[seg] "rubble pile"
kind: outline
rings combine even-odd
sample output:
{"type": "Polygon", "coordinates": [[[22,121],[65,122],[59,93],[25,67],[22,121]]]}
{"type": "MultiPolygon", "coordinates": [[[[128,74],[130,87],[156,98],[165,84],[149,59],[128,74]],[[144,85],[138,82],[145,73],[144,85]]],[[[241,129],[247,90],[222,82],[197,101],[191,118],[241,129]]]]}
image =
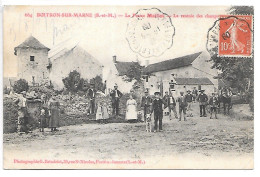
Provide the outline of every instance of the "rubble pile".
{"type": "Polygon", "coordinates": [[[72,95],[58,95],[57,98],[61,105],[61,109],[65,111],[63,112],[68,115],[80,115],[87,114],[89,109],[89,100],[86,96],[72,95]]]}
{"type": "Polygon", "coordinates": [[[13,98],[9,96],[4,96],[3,103],[3,133],[12,133],[16,131],[17,127],[18,107],[17,104],[14,103],[14,98],[13,98]]]}

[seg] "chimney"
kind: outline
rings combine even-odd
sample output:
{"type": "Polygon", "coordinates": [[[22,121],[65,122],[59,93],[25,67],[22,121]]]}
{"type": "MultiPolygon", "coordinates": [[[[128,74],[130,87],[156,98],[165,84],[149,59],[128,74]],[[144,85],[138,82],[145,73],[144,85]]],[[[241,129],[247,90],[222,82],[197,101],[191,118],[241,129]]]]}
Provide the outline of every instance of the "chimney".
{"type": "Polygon", "coordinates": [[[145,60],[145,66],[146,68],[149,64],[149,60],[145,60]]]}
{"type": "Polygon", "coordinates": [[[117,55],[113,56],[113,62],[116,63],[117,63],[116,56],[117,55]]]}

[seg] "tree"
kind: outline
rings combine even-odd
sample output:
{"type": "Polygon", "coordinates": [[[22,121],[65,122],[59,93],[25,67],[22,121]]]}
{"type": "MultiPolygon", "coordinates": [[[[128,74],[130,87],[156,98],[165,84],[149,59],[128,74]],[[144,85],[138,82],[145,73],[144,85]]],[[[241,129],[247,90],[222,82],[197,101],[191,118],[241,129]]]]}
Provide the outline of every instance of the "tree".
{"type": "Polygon", "coordinates": [[[96,76],[95,78],[90,79],[90,83],[93,83],[95,85],[95,89],[97,90],[104,91],[104,85],[102,81],[102,78],[100,76],[96,76]]]}
{"type": "Polygon", "coordinates": [[[125,79],[130,82],[135,79],[136,81],[140,81],[141,80],[142,70],[142,66],[139,65],[141,64],[132,64],[126,73],[127,78],[125,79]]]}
{"type": "Polygon", "coordinates": [[[13,86],[13,88],[14,92],[19,93],[23,92],[21,91],[26,91],[27,92],[29,88],[28,82],[24,79],[20,79],[16,81],[15,82],[13,86]]]}
{"type": "Polygon", "coordinates": [[[75,71],[70,72],[68,76],[69,77],[67,77],[63,79],[62,80],[65,87],[67,89],[72,92],[78,92],[76,91],[81,90],[83,82],[84,82],[84,79],[82,79],[80,73],[78,71],[74,70],[75,71]]]}
{"type": "Polygon", "coordinates": [[[252,15],[254,14],[254,10],[253,6],[233,6],[229,9],[229,13],[233,15],[252,15]]]}

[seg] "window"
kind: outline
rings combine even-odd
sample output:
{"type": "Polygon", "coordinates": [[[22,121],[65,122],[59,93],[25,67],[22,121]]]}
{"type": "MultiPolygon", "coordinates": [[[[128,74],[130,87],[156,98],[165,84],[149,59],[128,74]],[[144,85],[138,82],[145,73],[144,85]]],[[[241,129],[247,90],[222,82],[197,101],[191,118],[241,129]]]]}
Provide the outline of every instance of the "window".
{"type": "Polygon", "coordinates": [[[34,56],[30,56],[30,61],[35,61],[34,58],[34,56]]]}

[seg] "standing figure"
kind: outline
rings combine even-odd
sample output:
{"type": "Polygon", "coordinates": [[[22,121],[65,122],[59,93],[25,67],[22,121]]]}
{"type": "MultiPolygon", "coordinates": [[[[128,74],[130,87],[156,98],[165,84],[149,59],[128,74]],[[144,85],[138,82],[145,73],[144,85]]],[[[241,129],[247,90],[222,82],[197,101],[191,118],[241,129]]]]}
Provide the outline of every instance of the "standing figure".
{"type": "Polygon", "coordinates": [[[107,123],[108,122],[107,119],[109,119],[109,111],[106,103],[102,103],[102,113],[103,123],[107,123]]]}
{"type": "Polygon", "coordinates": [[[97,106],[96,115],[96,120],[100,122],[101,123],[107,123],[107,119],[109,118],[108,109],[105,103],[103,103],[99,101],[99,103],[98,101],[96,108],[97,106]]]}
{"type": "Polygon", "coordinates": [[[93,82],[90,86],[90,87],[87,92],[87,95],[90,100],[89,105],[89,109],[88,114],[94,114],[95,112],[95,104],[96,90],[94,89],[94,85],[93,82]]]}
{"type": "Polygon", "coordinates": [[[40,132],[44,132],[44,128],[46,123],[46,112],[44,108],[42,107],[40,111],[39,126],[39,128],[40,132]]]}
{"type": "Polygon", "coordinates": [[[114,88],[110,93],[110,95],[112,99],[112,103],[113,115],[114,115],[118,116],[119,114],[119,101],[123,94],[118,90],[118,87],[116,83],[114,87],[114,88]]]}
{"type": "Polygon", "coordinates": [[[127,101],[126,106],[126,120],[131,120],[129,121],[137,120],[137,104],[136,100],[133,99],[133,95],[131,94],[130,93],[130,97],[127,101]]]}
{"type": "Polygon", "coordinates": [[[190,90],[188,90],[186,96],[185,96],[187,103],[187,117],[193,117],[192,113],[192,109],[193,95],[192,95],[190,90]]]}
{"type": "Polygon", "coordinates": [[[212,120],[212,115],[214,111],[215,117],[217,120],[217,112],[218,102],[219,102],[217,97],[216,97],[215,93],[212,93],[212,97],[210,98],[209,103],[211,110],[210,120],[211,118],[212,120]]]}
{"type": "Polygon", "coordinates": [[[232,96],[232,92],[230,88],[225,87],[225,89],[224,87],[221,91],[221,97],[223,104],[224,110],[224,114],[226,114],[224,115],[229,114],[230,108],[231,110],[232,105],[231,100],[232,102],[231,98],[232,96]]]}
{"type": "Polygon", "coordinates": [[[59,127],[60,110],[60,104],[57,100],[55,94],[51,99],[49,103],[50,113],[49,127],[50,127],[52,132],[54,131],[58,131],[57,128],[58,127],[59,127]]]}
{"type": "Polygon", "coordinates": [[[195,102],[198,95],[198,89],[197,91],[196,87],[194,87],[192,92],[193,98],[193,102],[195,102]]]}
{"type": "Polygon", "coordinates": [[[27,134],[28,130],[26,126],[27,120],[26,122],[27,106],[26,92],[24,91],[22,91],[20,95],[19,93],[17,96],[17,98],[14,102],[18,104],[18,110],[17,127],[17,132],[26,132],[27,134]]]}
{"type": "Polygon", "coordinates": [[[147,89],[145,91],[145,96],[142,97],[141,102],[141,108],[143,109],[144,121],[145,122],[146,122],[147,114],[150,114],[151,107],[152,103],[152,99],[149,95],[149,93],[147,89]]]}
{"type": "Polygon", "coordinates": [[[102,107],[101,102],[98,102],[97,105],[96,115],[96,119],[98,122],[99,120],[101,124],[102,122],[103,117],[102,114],[102,107]]]}
{"type": "Polygon", "coordinates": [[[163,99],[168,107],[169,111],[169,117],[171,121],[172,117],[171,111],[173,111],[174,115],[176,119],[178,118],[176,108],[176,102],[173,96],[172,95],[171,90],[170,92],[170,96],[166,90],[165,95],[163,98],[163,99]]]}
{"type": "Polygon", "coordinates": [[[164,104],[165,105],[167,104],[163,101],[164,100],[160,98],[160,92],[155,92],[155,100],[154,98],[151,110],[151,113],[155,112],[154,113],[154,132],[156,132],[158,127],[158,120],[159,122],[159,131],[162,131],[162,125],[163,113],[163,109],[162,105],[164,104]]]}
{"type": "Polygon", "coordinates": [[[208,99],[208,96],[203,92],[206,90],[201,90],[199,95],[198,96],[197,100],[199,101],[200,111],[200,117],[204,117],[202,116],[206,117],[206,109],[205,111],[208,99]]]}
{"type": "Polygon", "coordinates": [[[187,104],[188,106],[186,98],[184,95],[184,92],[180,92],[180,97],[178,98],[179,106],[179,117],[180,115],[179,121],[181,121],[182,114],[183,114],[184,120],[185,122],[186,120],[186,114],[187,104]]]}

